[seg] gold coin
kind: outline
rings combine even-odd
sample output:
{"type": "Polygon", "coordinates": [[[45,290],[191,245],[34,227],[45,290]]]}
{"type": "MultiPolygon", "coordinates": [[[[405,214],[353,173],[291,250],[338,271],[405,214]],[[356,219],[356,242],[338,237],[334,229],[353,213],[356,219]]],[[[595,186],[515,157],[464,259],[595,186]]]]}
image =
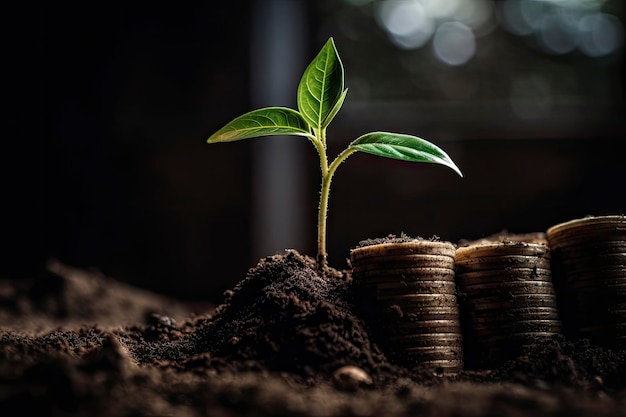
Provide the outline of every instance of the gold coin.
{"type": "Polygon", "coordinates": [[[426,362],[444,360],[452,361],[463,360],[463,354],[461,350],[453,350],[441,351],[425,352],[408,347],[407,347],[402,350],[404,351],[415,359],[426,362]]]}
{"type": "Polygon", "coordinates": [[[514,342],[522,344],[526,342],[528,346],[532,346],[537,339],[547,339],[559,334],[561,332],[543,331],[531,331],[529,332],[522,332],[503,335],[479,337],[476,338],[479,343],[486,343],[490,345],[492,344],[505,342],[508,343],[514,342]]]}
{"type": "Polygon", "coordinates": [[[393,268],[382,271],[355,271],[353,274],[353,279],[358,282],[370,282],[374,283],[390,281],[397,281],[401,280],[408,281],[423,281],[430,280],[435,281],[444,280],[454,282],[455,272],[453,268],[426,267],[421,268],[393,268]]]}
{"type": "Polygon", "coordinates": [[[463,303],[464,309],[467,309],[471,311],[488,310],[498,310],[513,309],[527,307],[554,307],[557,305],[555,296],[551,295],[525,294],[527,295],[514,295],[505,299],[500,297],[487,297],[468,300],[463,303]]]}
{"type": "Polygon", "coordinates": [[[456,261],[462,261],[468,258],[475,258],[499,256],[513,255],[524,256],[549,256],[549,248],[546,244],[519,242],[499,242],[464,246],[458,247],[456,251],[456,261]]]}
{"type": "Polygon", "coordinates": [[[504,335],[528,332],[553,332],[557,333],[562,332],[562,324],[560,320],[521,320],[516,321],[493,323],[481,323],[483,324],[474,323],[470,331],[474,336],[499,335],[504,335]]]}
{"type": "Polygon", "coordinates": [[[429,268],[448,268],[454,270],[455,266],[454,259],[446,256],[432,255],[413,255],[413,256],[402,257],[397,259],[391,258],[387,260],[382,260],[378,258],[372,259],[365,263],[352,263],[353,273],[377,271],[385,271],[391,269],[429,268]]]}
{"type": "Polygon", "coordinates": [[[548,281],[529,279],[524,280],[520,279],[521,280],[509,281],[504,280],[493,282],[482,282],[479,280],[475,280],[470,283],[466,283],[461,286],[462,290],[472,291],[482,289],[486,290],[491,289],[508,289],[516,292],[521,288],[549,288],[553,287],[553,282],[548,281]]]}
{"type": "MultiPolygon", "coordinates": [[[[490,303],[506,301],[508,303],[524,303],[522,302],[537,300],[556,301],[555,294],[547,294],[539,293],[541,294],[525,293],[507,293],[505,294],[496,294],[498,295],[490,294],[479,297],[469,297],[465,298],[465,301],[470,304],[490,304],[490,303]]],[[[522,304],[518,308],[524,307],[522,304]]]]}
{"type": "Polygon", "coordinates": [[[456,252],[456,248],[451,242],[441,241],[417,240],[409,242],[374,244],[357,248],[351,250],[350,255],[352,262],[358,261],[364,258],[375,256],[408,255],[419,254],[442,255],[454,257],[456,252]]]}
{"type": "Polygon", "coordinates": [[[536,318],[540,318],[544,315],[559,314],[559,310],[556,304],[545,307],[533,307],[511,308],[493,311],[487,310],[470,311],[464,312],[470,320],[475,320],[478,318],[489,318],[493,317],[496,318],[502,316],[513,317],[536,318]]]}
{"type": "Polygon", "coordinates": [[[402,308],[422,307],[430,306],[434,307],[447,306],[456,306],[458,302],[456,295],[440,294],[406,294],[408,295],[392,296],[385,296],[377,297],[376,300],[383,305],[397,305],[402,308]]]}
{"type": "Polygon", "coordinates": [[[626,240],[588,240],[586,241],[565,246],[558,249],[558,253],[562,260],[573,259],[580,257],[589,257],[598,254],[626,253],[626,240]]]}
{"type": "Polygon", "coordinates": [[[456,279],[461,287],[468,285],[506,282],[527,281],[543,281],[552,282],[552,270],[541,268],[508,268],[510,269],[483,271],[465,272],[457,272],[456,279]]]}
{"type": "Polygon", "coordinates": [[[469,285],[465,284],[460,286],[460,290],[468,297],[474,297],[487,295],[491,293],[496,294],[505,293],[522,294],[526,293],[547,294],[554,294],[554,286],[552,282],[548,281],[522,280],[517,281],[507,282],[476,283],[469,285]]]}
{"type": "MultiPolygon", "coordinates": [[[[443,318],[440,316],[435,316],[435,318],[426,318],[425,316],[417,315],[405,315],[396,319],[399,326],[406,327],[416,326],[419,327],[431,327],[435,328],[441,326],[456,326],[460,323],[459,317],[443,318]]],[[[436,332],[441,333],[440,330],[436,332]]]]}
{"type": "Polygon", "coordinates": [[[398,336],[417,335],[424,334],[443,333],[448,334],[446,333],[462,332],[459,324],[456,325],[443,326],[435,327],[393,327],[389,327],[389,333],[398,336]]]}
{"type": "Polygon", "coordinates": [[[404,350],[411,351],[420,354],[438,354],[452,352],[458,352],[462,347],[461,343],[454,345],[437,345],[423,346],[405,347],[404,350]]]}
{"type": "Polygon", "coordinates": [[[456,295],[456,283],[449,281],[414,281],[410,282],[402,281],[400,282],[381,283],[376,286],[376,294],[380,296],[391,295],[408,294],[412,293],[419,294],[447,294],[456,295]]]}
{"type": "Polygon", "coordinates": [[[626,216],[620,215],[610,215],[608,216],[591,216],[572,220],[558,224],[549,228],[546,232],[546,236],[551,247],[556,248],[565,247],[574,244],[600,240],[626,240],[626,216]]]}
{"type": "Polygon", "coordinates": [[[431,258],[413,259],[407,261],[383,262],[375,262],[364,264],[353,265],[352,268],[353,274],[361,274],[374,272],[379,273],[389,271],[422,269],[423,268],[445,268],[454,270],[454,259],[443,256],[436,258],[434,254],[431,258]]]}
{"type": "Polygon", "coordinates": [[[473,240],[462,239],[462,240],[458,242],[458,246],[472,246],[488,244],[501,243],[510,244],[522,242],[525,243],[534,243],[547,244],[545,232],[515,233],[510,233],[507,231],[502,231],[497,233],[477,239],[473,240]]]}
{"type": "Polygon", "coordinates": [[[461,332],[455,331],[456,332],[444,333],[427,333],[406,335],[398,336],[398,335],[390,337],[391,341],[400,345],[410,345],[414,347],[425,347],[438,346],[453,347],[457,348],[462,346],[462,336],[461,332]]]}
{"type": "Polygon", "coordinates": [[[496,256],[484,257],[468,258],[461,260],[457,260],[455,266],[457,273],[491,270],[500,270],[510,268],[532,268],[551,269],[551,261],[549,257],[526,256],[518,255],[505,255],[503,256],[496,256]]]}
{"type": "Polygon", "coordinates": [[[563,273],[563,278],[567,285],[571,288],[578,286],[584,286],[588,284],[592,286],[597,285],[602,285],[611,284],[618,285],[624,282],[626,278],[626,267],[607,267],[605,268],[598,268],[595,270],[571,270],[563,273]]]}
{"type": "Polygon", "coordinates": [[[423,319],[419,320],[405,320],[402,318],[397,321],[398,328],[432,328],[433,332],[446,333],[439,330],[438,329],[446,327],[453,328],[458,328],[460,321],[457,319],[435,319],[427,320],[423,319]]]}
{"type": "Polygon", "coordinates": [[[566,267],[564,268],[574,269],[578,268],[583,269],[604,268],[609,267],[626,267],[626,252],[621,252],[619,253],[589,254],[585,255],[575,256],[571,258],[566,258],[562,259],[562,264],[566,267]]]}
{"type": "Polygon", "coordinates": [[[524,317],[522,318],[516,318],[501,314],[490,316],[469,318],[466,320],[470,323],[472,327],[475,326],[496,327],[517,320],[523,321],[524,320],[545,320],[560,321],[560,317],[559,313],[553,313],[549,315],[524,317]]]}
{"type": "Polygon", "coordinates": [[[414,316],[412,315],[418,316],[428,314],[447,314],[458,313],[458,305],[432,306],[417,305],[410,308],[406,307],[403,309],[404,315],[414,316]]]}
{"type": "Polygon", "coordinates": [[[444,371],[450,369],[454,370],[459,369],[463,366],[462,364],[462,360],[460,359],[453,360],[449,359],[443,359],[439,360],[419,360],[420,367],[426,367],[433,368],[434,371],[440,371],[438,370],[444,371]]]}

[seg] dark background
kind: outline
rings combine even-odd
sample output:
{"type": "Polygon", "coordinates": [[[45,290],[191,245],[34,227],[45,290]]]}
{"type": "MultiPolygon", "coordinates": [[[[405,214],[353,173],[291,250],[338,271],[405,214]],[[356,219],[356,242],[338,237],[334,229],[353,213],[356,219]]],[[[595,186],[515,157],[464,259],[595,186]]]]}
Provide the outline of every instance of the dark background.
{"type": "MultiPolygon", "coordinates": [[[[253,141],[207,146],[205,139],[229,120],[251,109],[251,50],[255,7],[251,1],[205,2],[171,4],[33,5],[23,23],[10,25],[5,38],[5,93],[3,171],[3,277],[18,278],[40,274],[47,259],[56,258],[72,266],[96,268],[117,279],[184,299],[220,302],[222,292],[243,277],[259,256],[251,231],[254,223],[252,176],[253,141]]],[[[596,115],[592,99],[575,108],[559,109],[542,120],[520,121],[488,99],[447,102],[434,99],[396,106],[394,100],[364,100],[357,88],[329,129],[332,156],[357,136],[372,130],[389,130],[422,135],[445,149],[465,173],[462,180],[443,167],[409,164],[355,154],[338,171],[331,194],[328,239],[330,264],[342,269],[351,249],[362,239],[402,233],[427,237],[433,234],[454,242],[507,230],[521,233],[543,231],[557,223],[590,214],[624,214],[626,174],[623,159],[623,49],[605,62],[602,72],[589,63],[588,80],[604,76],[611,98],[596,115]]],[[[375,37],[355,41],[334,30],[333,13],[351,11],[328,2],[306,2],[305,56],[310,60],[329,36],[334,36],[348,74],[369,71],[375,64],[356,66],[358,50],[396,53],[374,26],[375,37]]],[[[304,178],[305,236],[299,242],[267,249],[264,257],[289,246],[314,256],[315,218],[318,190],[316,152],[303,141],[304,178]]]]}

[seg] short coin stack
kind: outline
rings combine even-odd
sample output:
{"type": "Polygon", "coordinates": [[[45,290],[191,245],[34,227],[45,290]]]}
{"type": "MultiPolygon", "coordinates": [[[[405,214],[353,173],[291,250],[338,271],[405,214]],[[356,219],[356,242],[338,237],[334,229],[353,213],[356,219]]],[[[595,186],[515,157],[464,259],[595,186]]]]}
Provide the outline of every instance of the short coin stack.
{"type": "Polygon", "coordinates": [[[565,308],[572,320],[573,336],[587,338],[599,344],[621,348],[626,348],[626,216],[608,216],[588,217],[570,221],[553,226],[545,233],[554,255],[555,276],[563,292],[566,303],[565,308]]]}
{"type": "Polygon", "coordinates": [[[360,304],[366,312],[367,318],[372,321],[372,327],[377,329],[378,342],[389,355],[412,369],[426,369],[438,374],[452,375],[458,373],[463,367],[462,338],[454,272],[455,246],[449,242],[416,239],[411,241],[395,243],[383,243],[360,247],[351,251],[351,261],[355,286],[361,293],[360,304]]]}
{"type": "Polygon", "coordinates": [[[460,305],[464,320],[463,325],[466,357],[469,367],[480,368],[497,366],[521,353],[525,347],[529,347],[542,339],[563,332],[552,279],[549,249],[546,244],[504,240],[497,242],[489,242],[459,247],[456,254],[456,279],[461,295],[460,305]]]}

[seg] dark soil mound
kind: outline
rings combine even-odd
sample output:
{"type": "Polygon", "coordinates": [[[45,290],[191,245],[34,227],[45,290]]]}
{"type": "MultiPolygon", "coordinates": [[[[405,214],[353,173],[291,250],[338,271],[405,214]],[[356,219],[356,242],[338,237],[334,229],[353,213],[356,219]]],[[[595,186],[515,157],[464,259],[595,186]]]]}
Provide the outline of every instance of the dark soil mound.
{"type": "MultiPolygon", "coordinates": [[[[181,313],[181,304],[142,291],[130,292],[143,312],[134,316],[135,324],[124,324],[121,317],[103,307],[79,319],[59,318],[58,323],[72,323],[75,327],[54,326],[54,316],[49,317],[50,328],[27,326],[31,316],[42,316],[42,308],[16,311],[14,298],[20,297],[20,305],[37,305],[25,291],[17,291],[12,282],[2,282],[1,317],[12,317],[12,327],[0,329],[0,415],[120,416],[125,415],[226,416],[471,416],[626,415],[623,394],[626,387],[626,353],[593,346],[586,342],[556,338],[536,346],[496,370],[465,371],[453,378],[409,371],[400,364],[389,361],[355,307],[349,274],[331,270],[323,278],[317,271],[314,261],[293,251],[264,259],[228,294],[223,304],[196,317],[189,311],[185,321],[173,317],[181,313]]],[[[36,293],[39,299],[65,299],[79,303],[81,288],[87,298],[105,277],[84,272],[82,284],[74,269],[75,284],[36,293]]],[[[99,303],[119,309],[121,299],[128,299],[128,293],[105,292],[99,303]]],[[[79,307],[67,305],[67,311],[77,316],[79,307]]]]}
{"type": "Polygon", "coordinates": [[[351,282],[347,276],[331,269],[324,278],[319,274],[313,259],[304,257],[293,251],[288,251],[285,256],[275,256],[264,259],[230,292],[224,304],[219,306],[212,320],[196,334],[198,349],[235,366],[239,369],[246,369],[252,364],[274,372],[286,372],[306,378],[329,376],[340,367],[350,365],[360,367],[380,381],[401,375],[401,369],[388,363],[384,355],[372,340],[363,321],[356,315],[350,297],[351,282]]]}

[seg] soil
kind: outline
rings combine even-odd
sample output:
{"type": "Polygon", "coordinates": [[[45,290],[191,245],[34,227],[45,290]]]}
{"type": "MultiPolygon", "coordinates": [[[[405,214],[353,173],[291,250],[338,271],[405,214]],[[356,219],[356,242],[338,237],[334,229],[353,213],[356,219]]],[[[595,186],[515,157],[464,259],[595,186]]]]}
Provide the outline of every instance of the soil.
{"type": "Polygon", "coordinates": [[[592,345],[589,341],[555,337],[522,352],[520,356],[495,369],[466,370],[456,375],[443,375],[406,367],[391,360],[362,317],[353,298],[352,281],[349,272],[330,269],[321,277],[313,259],[292,250],[262,259],[234,289],[227,291],[221,306],[190,305],[123,284],[96,271],[81,270],[52,261],[45,277],[16,281],[0,280],[0,415],[75,416],[457,416],[626,416],[626,352],[592,345]]]}

